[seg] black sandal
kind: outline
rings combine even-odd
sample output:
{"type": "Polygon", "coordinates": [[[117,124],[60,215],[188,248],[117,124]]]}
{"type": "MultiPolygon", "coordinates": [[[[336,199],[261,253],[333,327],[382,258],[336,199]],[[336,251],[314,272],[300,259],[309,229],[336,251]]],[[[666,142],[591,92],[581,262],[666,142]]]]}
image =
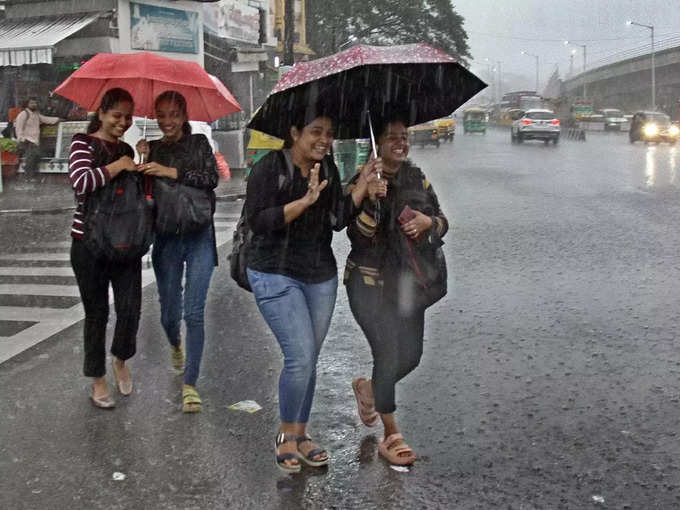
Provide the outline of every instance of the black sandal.
{"type": "Polygon", "coordinates": [[[311,450],[305,455],[299,451],[299,447],[300,443],[308,441],[312,441],[311,437],[306,434],[295,438],[298,445],[297,457],[304,462],[309,466],[315,467],[319,467],[326,466],[329,462],[329,457],[326,450],[322,448],[315,448],[311,450]],[[313,458],[323,454],[325,454],[325,458],[318,460],[316,460],[313,458]]]}
{"type": "Polygon", "coordinates": [[[287,442],[297,442],[298,436],[291,434],[284,434],[283,432],[279,432],[276,436],[275,441],[275,458],[276,464],[281,471],[288,473],[296,473],[300,472],[302,467],[298,459],[298,453],[286,453],[278,454],[278,447],[287,442]],[[295,460],[296,464],[287,464],[285,460],[295,460]]]}

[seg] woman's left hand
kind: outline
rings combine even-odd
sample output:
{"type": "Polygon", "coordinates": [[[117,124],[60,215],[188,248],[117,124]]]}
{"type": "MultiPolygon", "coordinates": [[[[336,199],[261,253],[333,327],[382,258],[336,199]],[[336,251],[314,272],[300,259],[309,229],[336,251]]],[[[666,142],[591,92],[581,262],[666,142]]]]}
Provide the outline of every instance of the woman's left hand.
{"type": "Polygon", "coordinates": [[[414,209],[415,216],[414,218],[401,226],[402,230],[409,239],[416,241],[424,233],[430,229],[432,225],[432,218],[414,209]]]}
{"type": "Polygon", "coordinates": [[[176,168],[172,167],[168,167],[155,162],[143,163],[145,164],[138,165],[139,171],[143,172],[145,175],[149,175],[161,177],[166,177],[174,179],[178,179],[178,173],[176,168]]]}

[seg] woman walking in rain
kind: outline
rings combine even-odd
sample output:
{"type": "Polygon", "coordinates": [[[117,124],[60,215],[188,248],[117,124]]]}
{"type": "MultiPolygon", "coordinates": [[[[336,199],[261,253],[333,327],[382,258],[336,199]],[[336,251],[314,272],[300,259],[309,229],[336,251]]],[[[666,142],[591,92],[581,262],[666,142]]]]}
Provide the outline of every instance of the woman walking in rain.
{"type": "Polygon", "coordinates": [[[102,187],[109,186],[112,179],[122,172],[136,170],[133,148],[119,140],[132,123],[133,100],[130,94],[122,89],[111,89],[105,93],[95,116],[88,126],[87,134],[75,134],[70,148],[69,169],[69,178],[76,195],[77,205],[71,229],[72,244],[70,257],[85,311],[84,336],[84,375],[93,378],[91,400],[95,406],[108,409],[115,407],[115,402],[109,395],[105,378],[106,344],[106,328],[109,312],[108,283],[112,284],[116,314],[116,323],[111,350],[113,357],[112,365],[117,388],[122,395],[129,396],[132,391],[132,380],[130,370],[126,362],[135,354],[137,333],[141,306],[141,257],[125,262],[115,262],[92,253],[85,244],[85,204],[89,195],[102,187]]]}
{"type": "Polygon", "coordinates": [[[418,365],[422,354],[425,307],[412,304],[413,296],[404,293],[400,287],[404,281],[400,258],[405,256],[403,248],[404,242],[441,244],[440,240],[448,230],[448,223],[440,208],[436,195],[425,175],[407,159],[409,148],[407,127],[401,120],[393,120],[378,130],[378,154],[382,160],[383,179],[369,190],[369,198],[365,200],[362,211],[347,229],[352,248],[347,261],[344,282],[347,288],[351,311],[368,340],[373,356],[372,379],[358,377],[352,381],[360,418],[365,425],[372,427],[383,421],[384,435],[379,444],[379,453],[392,464],[405,465],[413,463],[416,457],[399,432],[395,417],[395,385],[418,365]]]}
{"type": "MultiPolygon", "coordinates": [[[[164,138],[147,143],[144,139],[138,142],[137,149],[146,162],[139,165],[139,169],[147,175],[170,179],[184,185],[205,190],[210,199],[211,213],[209,222],[192,233],[164,233],[157,230],[152,252],[152,259],[158,287],[161,310],[161,321],[171,348],[171,364],[178,373],[184,373],[184,382],[182,390],[182,408],[185,413],[201,411],[202,402],[196,388],[205,338],[204,323],[204,309],[211,276],[217,263],[217,253],[213,216],[215,209],[215,198],[214,191],[219,179],[216,162],[208,139],[202,134],[191,134],[191,127],[188,121],[186,100],[179,92],[167,91],[158,96],[155,102],[155,114],[164,138]],[[186,325],[185,354],[180,335],[182,311],[186,325]],[[185,277],[184,290],[181,284],[185,277]]],[[[180,214],[187,212],[180,209],[180,214]]]]}
{"type": "Polygon", "coordinates": [[[260,311],[277,339],[284,357],[284,364],[279,380],[280,427],[275,440],[276,465],[285,472],[300,472],[302,462],[311,466],[325,466],[329,460],[328,453],[314,443],[306,431],[315,389],[317,360],[330,323],[337,292],[337,265],[331,249],[332,232],[342,230],[356,213],[366,194],[367,182],[371,178],[368,169],[359,176],[351,195],[344,196],[337,168],[328,154],[333,143],[333,120],[317,108],[318,115],[298,111],[282,151],[272,151],[254,166],[248,181],[246,204],[247,219],[254,236],[249,253],[247,275],[260,311]]]}

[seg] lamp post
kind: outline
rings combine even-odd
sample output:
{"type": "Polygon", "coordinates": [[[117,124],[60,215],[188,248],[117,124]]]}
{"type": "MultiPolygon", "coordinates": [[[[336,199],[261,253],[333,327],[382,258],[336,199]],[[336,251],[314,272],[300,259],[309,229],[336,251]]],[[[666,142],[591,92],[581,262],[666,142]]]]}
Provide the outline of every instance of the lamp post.
{"type": "Polygon", "coordinates": [[[497,80],[498,78],[497,85],[497,90],[498,102],[499,106],[502,101],[503,94],[502,89],[502,61],[496,61],[497,67],[497,80]]]}
{"type": "MultiPolygon", "coordinates": [[[[586,99],[587,97],[586,81],[585,74],[587,66],[587,48],[585,44],[581,44],[572,42],[565,39],[564,44],[567,45],[578,46],[582,48],[583,52],[583,74],[584,72],[583,81],[583,98],[586,99]]],[[[573,60],[573,53],[572,58],[573,60]]]]}
{"type": "Polygon", "coordinates": [[[651,35],[651,68],[652,90],[652,109],[656,111],[656,102],[655,79],[655,61],[654,38],[654,25],[648,25],[629,20],[627,23],[628,26],[634,25],[650,29],[651,35]]]}
{"type": "Polygon", "coordinates": [[[535,84],[536,94],[539,94],[539,56],[525,51],[520,52],[524,55],[530,56],[535,58],[536,66],[536,75],[535,84]]]}

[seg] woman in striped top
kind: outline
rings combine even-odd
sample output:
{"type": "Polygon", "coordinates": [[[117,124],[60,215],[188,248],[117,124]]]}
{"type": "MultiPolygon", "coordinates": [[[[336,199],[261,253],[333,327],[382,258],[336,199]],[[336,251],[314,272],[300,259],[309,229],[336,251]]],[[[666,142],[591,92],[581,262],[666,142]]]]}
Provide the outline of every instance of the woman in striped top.
{"type": "Polygon", "coordinates": [[[135,354],[137,332],[141,306],[141,258],[126,263],[116,262],[94,256],[85,245],[84,206],[89,193],[109,184],[121,171],[138,171],[133,160],[134,152],[130,146],[119,139],[132,124],[133,100],[129,93],[122,89],[111,89],[104,94],[96,115],[88,127],[87,134],[75,134],[70,149],[69,178],[75,193],[77,205],[71,230],[72,244],[70,257],[85,311],[84,340],[84,375],[93,378],[91,398],[94,405],[101,408],[112,408],[116,405],[108,392],[105,376],[106,345],[105,340],[109,309],[108,290],[110,282],[113,289],[116,314],[116,324],[111,350],[113,357],[113,371],[120,394],[130,395],[132,391],[132,381],[129,368],[125,362],[135,354]]]}

